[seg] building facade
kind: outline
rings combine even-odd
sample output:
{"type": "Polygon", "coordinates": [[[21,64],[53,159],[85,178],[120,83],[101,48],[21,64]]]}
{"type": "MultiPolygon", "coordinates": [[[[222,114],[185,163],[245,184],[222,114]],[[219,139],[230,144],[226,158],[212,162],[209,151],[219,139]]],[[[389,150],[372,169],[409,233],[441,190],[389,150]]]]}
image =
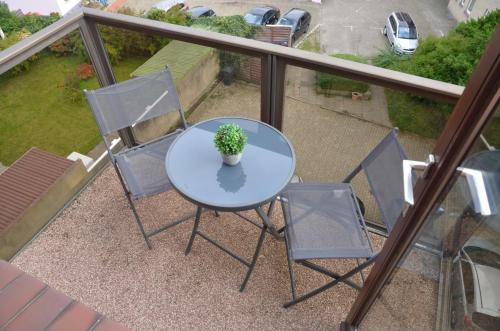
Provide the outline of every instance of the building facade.
{"type": "Polygon", "coordinates": [[[464,21],[468,19],[476,19],[487,14],[487,13],[499,8],[500,8],[500,0],[450,0],[448,4],[448,8],[450,12],[457,21],[464,21]]]}

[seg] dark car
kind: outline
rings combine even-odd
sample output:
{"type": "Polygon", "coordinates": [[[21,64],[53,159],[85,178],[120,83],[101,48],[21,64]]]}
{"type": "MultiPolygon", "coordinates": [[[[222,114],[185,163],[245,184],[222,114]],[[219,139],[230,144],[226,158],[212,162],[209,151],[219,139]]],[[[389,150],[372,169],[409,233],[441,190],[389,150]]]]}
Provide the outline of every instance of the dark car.
{"type": "Polygon", "coordinates": [[[309,28],[311,21],[311,14],[303,9],[293,8],[280,18],[277,24],[282,25],[291,26],[292,32],[292,44],[301,36],[307,32],[309,28]]]}
{"type": "Polygon", "coordinates": [[[278,20],[280,16],[280,11],[278,8],[271,6],[258,6],[253,8],[245,14],[244,18],[247,23],[256,25],[260,25],[275,24],[278,20]]]}
{"type": "Polygon", "coordinates": [[[193,6],[189,11],[194,18],[201,17],[207,17],[216,16],[215,12],[210,8],[205,6],[193,6]]]}

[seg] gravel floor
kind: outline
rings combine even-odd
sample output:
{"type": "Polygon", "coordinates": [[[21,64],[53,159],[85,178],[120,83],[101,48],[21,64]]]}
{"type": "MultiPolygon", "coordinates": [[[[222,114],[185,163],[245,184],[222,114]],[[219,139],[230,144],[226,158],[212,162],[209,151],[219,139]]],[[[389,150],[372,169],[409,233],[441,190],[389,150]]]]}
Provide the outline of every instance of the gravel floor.
{"type": "MultiPolygon", "coordinates": [[[[186,257],[184,253],[192,225],[190,221],[153,238],[154,250],[148,250],[137,228],[113,168],[109,166],[90,186],[12,262],[21,269],[41,279],[50,285],[115,320],[137,330],[175,329],[184,330],[200,329],[211,330],[228,329],[271,330],[282,329],[311,330],[336,329],[346,314],[356,296],[356,291],[343,284],[287,311],[281,306],[290,296],[284,244],[267,237],[255,270],[244,293],[237,291],[247,269],[199,237],[195,242],[192,253],[186,257]]],[[[209,212],[203,215],[201,228],[210,235],[221,240],[241,254],[250,258],[258,237],[258,229],[237,219],[231,214],[223,213],[219,219],[209,212]]],[[[157,196],[141,200],[138,207],[148,227],[153,228],[162,221],[174,220],[194,211],[194,206],[172,191],[157,196]]],[[[323,276],[299,268],[298,273],[299,290],[321,284],[326,280],[323,276]]],[[[330,264],[332,268],[341,272],[354,267],[354,260],[330,264]]],[[[277,225],[281,222],[281,210],[277,208],[273,218],[277,225]]],[[[256,217],[248,211],[247,216],[256,217]]]]}

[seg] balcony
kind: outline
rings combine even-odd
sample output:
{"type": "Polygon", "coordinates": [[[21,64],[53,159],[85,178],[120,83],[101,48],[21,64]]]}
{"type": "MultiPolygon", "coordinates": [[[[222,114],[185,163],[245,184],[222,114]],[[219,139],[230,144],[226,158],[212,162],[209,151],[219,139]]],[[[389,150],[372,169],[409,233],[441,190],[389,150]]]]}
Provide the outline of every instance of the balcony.
{"type": "MultiPolygon", "coordinates": [[[[103,153],[96,161],[85,180],[85,185],[49,223],[10,262],[23,270],[114,320],[132,329],[333,329],[350,317],[360,298],[359,292],[348,286],[340,285],[292,308],[286,309],[281,305],[291,298],[285,244],[267,237],[251,278],[244,293],[238,291],[246,269],[218,249],[201,240],[196,241],[189,257],[183,254],[192,229],[192,220],[153,237],[153,250],[146,248],[115,171],[103,153]]],[[[367,82],[378,88],[391,88],[455,104],[462,94],[463,87],[280,46],[126,16],[84,9],[67,17],[0,54],[0,70],[4,72],[71,31],[79,28],[101,85],[106,86],[116,81],[99,36],[98,24],[163,35],[181,41],[234,52],[257,58],[261,64],[261,85],[237,81],[229,86],[220,83],[211,88],[190,111],[188,119],[192,124],[215,117],[237,115],[260,120],[280,129],[292,143],[297,157],[296,174],[306,181],[339,182],[367,155],[391,129],[387,126],[353,112],[344,113],[338,104],[331,109],[308,92],[306,82],[297,88],[297,82],[311,75],[311,69],[367,82]]],[[[386,301],[383,309],[375,306],[367,318],[372,328],[403,329],[410,326],[415,329],[435,328],[437,311],[443,309],[439,300],[443,286],[439,278],[442,260],[426,250],[416,250],[410,240],[404,250],[410,253],[404,268],[397,268],[399,274],[383,297],[386,301]],[[380,318],[386,314],[398,322],[393,324],[380,318]],[[412,299],[412,310],[407,304],[412,299]]],[[[251,258],[259,231],[252,226],[236,220],[232,213],[222,213],[219,218],[210,210],[203,215],[202,230],[245,257],[251,258]]],[[[137,201],[147,232],[194,212],[197,207],[172,191],[137,201]]],[[[389,252],[412,228],[398,227],[393,237],[386,238],[366,179],[357,178],[353,184],[365,204],[376,250],[386,252],[377,263],[397,260],[389,252]]],[[[412,160],[424,160],[435,150],[436,140],[402,132],[398,136],[412,160]]],[[[331,279],[300,267],[296,267],[298,292],[321,285],[331,279]]],[[[321,261],[321,265],[342,274],[356,266],[356,260],[321,261]]],[[[133,145],[137,137],[122,129],[119,136],[123,145],[133,145]]],[[[280,206],[272,214],[273,224],[284,225],[280,206]]],[[[376,264],[364,272],[365,277],[373,270],[378,276],[381,267],[376,264]]],[[[244,216],[256,220],[255,211],[245,211],[244,216]]],[[[377,102],[361,104],[376,109],[377,102]]],[[[361,277],[357,274],[352,280],[361,284],[361,277]]]]}

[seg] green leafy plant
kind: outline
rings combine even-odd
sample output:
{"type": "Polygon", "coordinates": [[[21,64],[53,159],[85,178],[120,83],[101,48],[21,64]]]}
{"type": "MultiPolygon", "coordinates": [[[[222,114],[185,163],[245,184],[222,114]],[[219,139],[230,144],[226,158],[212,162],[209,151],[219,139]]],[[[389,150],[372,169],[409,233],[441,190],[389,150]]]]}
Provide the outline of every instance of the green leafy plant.
{"type": "MultiPolygon", "coordinates": [[[[478,19],[470,19],[461,23],[444,37],[430,35],[420,40],[419,45],[414,55],[410,56],[399,56],[388,50],[382,51],[373,61],[374,65],[386,68],[428,78],[460,85],[466,85],[496,27],[500,22],[500,8],[478,19]]],[[[388,105],[389,117],[393,125],[404,131],[412,132],[426,137],[437,138],[442,131],[454,106],[402,92],[385,89],[388,105]]]]}
{"type": "Polygon", "coordinates": [[[214,144],[221,154],[226,155],[234,155],[238,154],[242,152],[247,142],[247,137],[242,129],[239,125],[235,124],[224,124],[219,127],[214,138],[214,144]]]}
{"type": "MultiPolygon", "coordinates": [[[[241,15],[235,15],[233,16],[218,16],[197,18],[193,20],[192,27],[204,29],[230,35],[251,39],[261,27],[247,23],[241,15]]],[[[219,51],[220,67],[222,69],[229,66],[234,68],[235,73],[239,73],[240,64],[242,56],[241,55],[230,51],[221,50],[219,51]]]]}

